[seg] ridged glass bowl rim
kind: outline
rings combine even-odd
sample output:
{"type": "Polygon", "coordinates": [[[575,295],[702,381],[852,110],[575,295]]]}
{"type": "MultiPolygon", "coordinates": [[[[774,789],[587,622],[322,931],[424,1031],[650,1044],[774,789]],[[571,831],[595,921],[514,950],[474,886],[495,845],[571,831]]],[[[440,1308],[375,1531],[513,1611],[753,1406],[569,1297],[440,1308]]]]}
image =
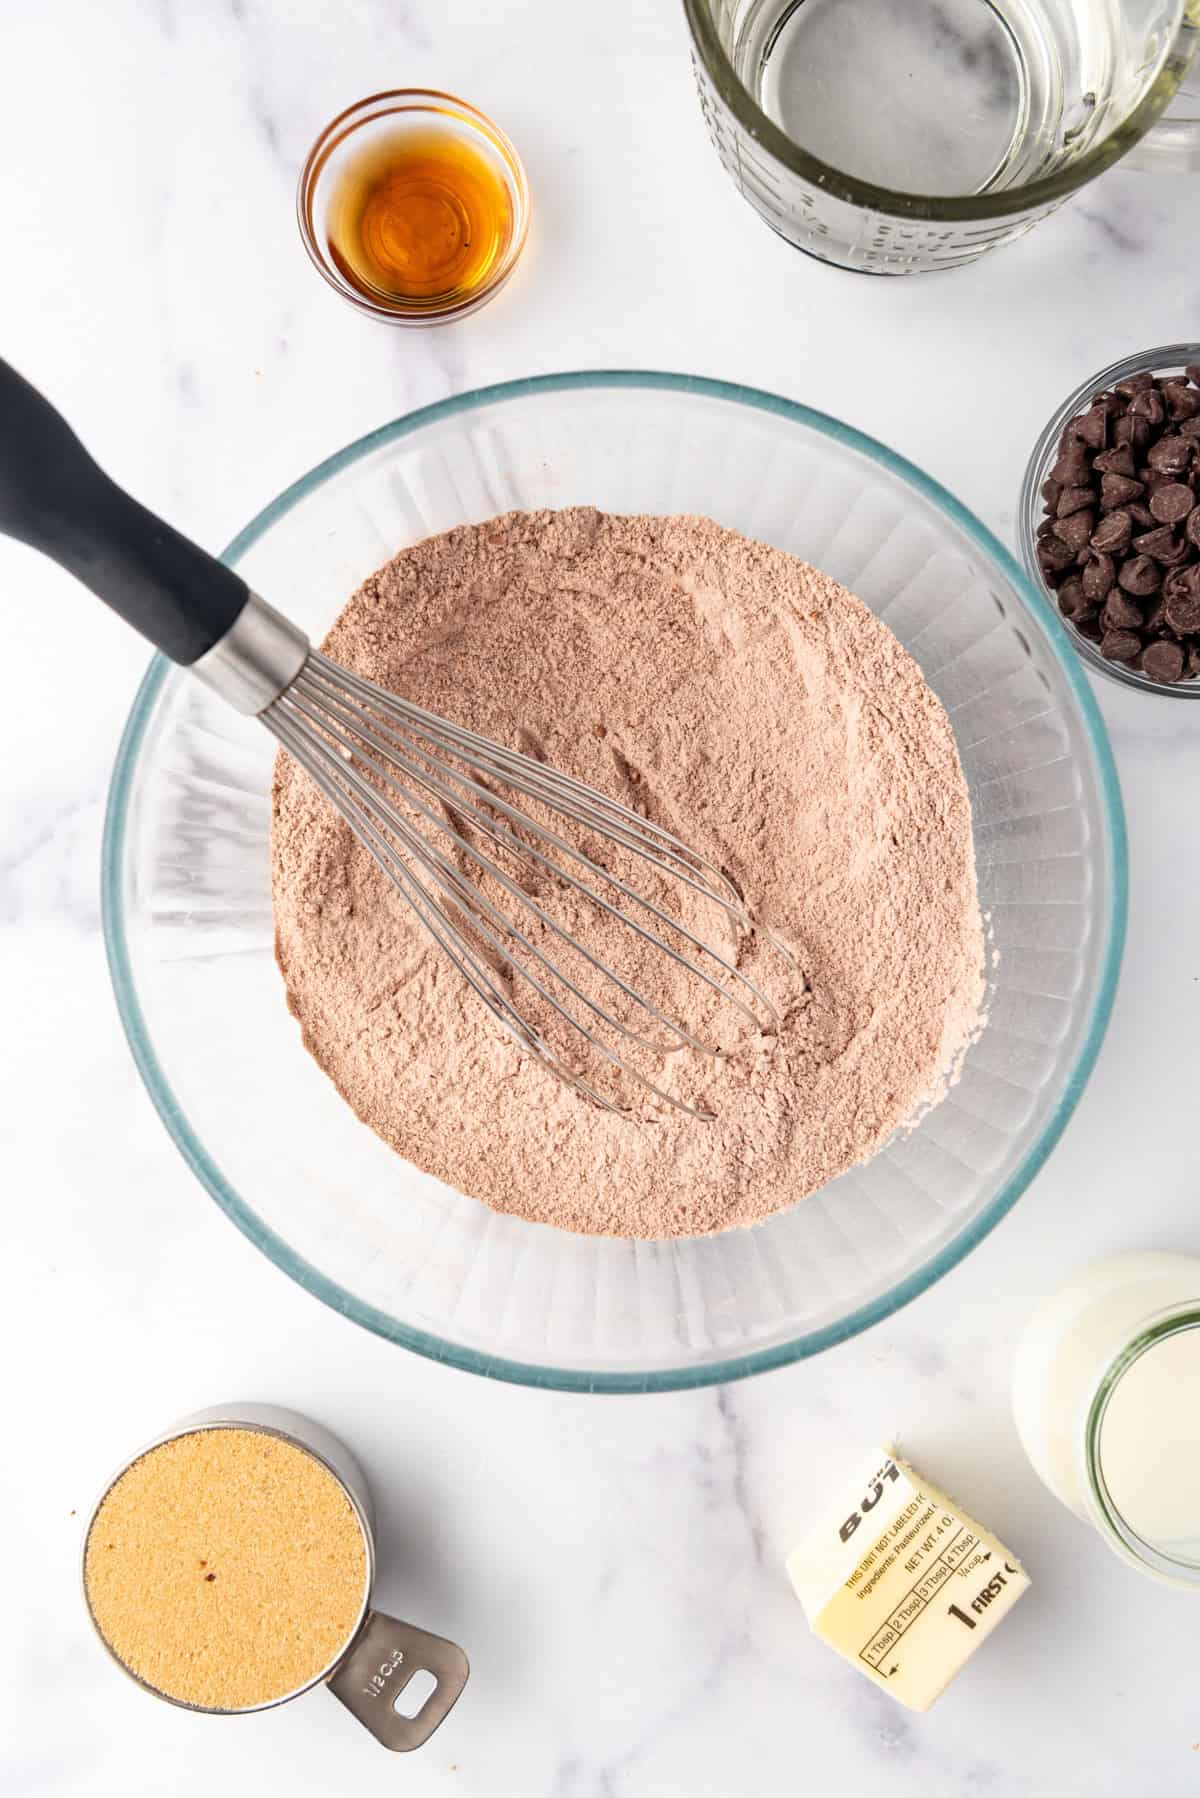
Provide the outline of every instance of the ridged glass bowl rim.
{"type": "Polygon", "coordinates": [[[161,654],[154,658],[138,690],[119,746],[109,793],[102,848],[102,918],[107,957],[122,1025],[149,1096],[180,1153],[210,1195],[245,1236],[296,1282],[335,1310],[387,1340],[466,1371],[520,1385],[577,1392],[620,1393],[671,1391],[725,1383],[818,1354],[893,1314],[957,1265],[1005,1216],[1048,1157],[1073,1112],[1096,1059],[1110,1015],[1125,935],[1128,869],[1124,817],[1117,776],[1099,709],[1059,619],[993,534],[944,488],[903,457],[860,431],[812,408],[755,388],[703,377],[654,371],[602,370],[540,375],[479,387],[426,406],[379,427],[319,463],[267,505],[227,546],[221,559],[233,566],[263,535],[323,484],[363,458],[428,426],[494,404],[581,391],[632,389],[721,400],[791,422],[860,453],[909,485],[958,527],[997,568],[1041,626],[1081,713],[1096,762],[1112,864],[1108,933],[1085,1037],[1061,1099],[1022,1161],[981,1212],[925,1265],[843,1317],[777,1345],[695,1365],[684,1365],[645,1372],[560,1368],[491,1355],[408,1325],[351,1293],[295,1251],[225,1179],[179,1105],[152,1044],[135,987],[123,904],[123,871],[129,810],[146,729],[171,664],[161,654]]]}

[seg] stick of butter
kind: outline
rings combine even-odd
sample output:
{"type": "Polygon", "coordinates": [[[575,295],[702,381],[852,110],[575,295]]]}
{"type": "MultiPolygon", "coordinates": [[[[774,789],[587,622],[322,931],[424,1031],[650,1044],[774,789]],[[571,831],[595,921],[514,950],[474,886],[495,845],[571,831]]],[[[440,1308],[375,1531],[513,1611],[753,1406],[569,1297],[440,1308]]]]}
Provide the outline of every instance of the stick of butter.
{"type": "Polygon", "coordinates": [[[1001,1542],[889,1449],[875,1455],[839,1505],[787,1558],[787,1570],[813,1631],[901,1703],[920,1712],[930,1706],[1028,1588],[1029,1577],[1001,1542]]]}

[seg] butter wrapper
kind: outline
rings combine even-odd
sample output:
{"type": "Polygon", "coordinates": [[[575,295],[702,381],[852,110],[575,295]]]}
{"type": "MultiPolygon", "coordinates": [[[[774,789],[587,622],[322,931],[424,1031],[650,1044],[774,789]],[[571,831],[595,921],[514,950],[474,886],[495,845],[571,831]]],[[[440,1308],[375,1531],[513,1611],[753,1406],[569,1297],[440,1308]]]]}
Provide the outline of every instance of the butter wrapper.
{"type": "Polygon", "coordinates": [[[1030,1582],[1019,1562],[995,1536],[891,1450],[883,1450],[844,1490],[844,1498],[787,1558],[787,1570],[813,1631],[899,1702],[916,1711],[926,1711],[1028,1589],[1030,1582]]]}

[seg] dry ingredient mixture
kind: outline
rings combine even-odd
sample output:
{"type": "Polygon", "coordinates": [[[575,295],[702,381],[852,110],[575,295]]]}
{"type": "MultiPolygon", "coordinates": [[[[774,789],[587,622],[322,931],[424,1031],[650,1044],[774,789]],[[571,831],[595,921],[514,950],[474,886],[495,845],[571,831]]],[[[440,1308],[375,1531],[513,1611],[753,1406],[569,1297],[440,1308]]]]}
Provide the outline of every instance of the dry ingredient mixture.
{"type": "Polygon", "coordinates": [[[118,1658],[145,1683],[172,1699],[209,1709],[237,1710],[281,1699],[316,1678],[335,1657],[356,1625],[366,1594],[367,1554],[361,1527],[341,1485],[317,1459],[290,1443],[256,1430],[218,1428],[192,1432],[152,1449],[124,1472],[106,1494],[91,1525],[85,1556],[85,1583],[89,1607],[101,1633],[118,1658]]]}
{"type": "MultiPolygon", "coordinates": [[[[870,1155],[895,1128],[942,1094],[978,1022],[984,958],[967,792],[947,716],[894,635],[841,585],[793,557],[696,517],[621,517],[580,509],[510,514],[405,548],[354,594],[323,646],[335,660],[420,704],[571,772],[673,830],[724,869],[797,958],[793,969],[758,938],[725,925],[724,947],[773,1000],[781,1020],[777,1034],[740,1033],[717,1061],[684,1049],[666,1057],[658,1078],[717,1117],[701,1123],[647,1098],[626,1115],[607,1114],[562,1085],[503,1031],[432,946],[367,854],[286,755],[277,762],[272,853],[277,955],[306,1046],[362,1120],[412,1163],[498,1210],[575,1231],[652,1238],[709,1233],[765,1219],[870,1155]]],[[[572,921],[601,954],[612,945],[595,910],[572,921]]],[[[648,963],[637,971],[671,1006],[671,975],[648,963]]]]}

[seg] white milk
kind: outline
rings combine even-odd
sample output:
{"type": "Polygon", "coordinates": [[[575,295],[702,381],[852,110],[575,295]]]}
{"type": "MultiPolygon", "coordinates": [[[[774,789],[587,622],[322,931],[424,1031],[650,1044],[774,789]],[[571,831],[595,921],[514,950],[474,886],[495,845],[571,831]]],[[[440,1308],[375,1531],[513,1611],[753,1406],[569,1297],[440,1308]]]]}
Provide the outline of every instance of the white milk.
{"type": "Polygon", "coordinates": [[[1196,1566],[1200,1557],[1200,1257],[1138,1251],[1111,1257],[1083,1268],[1037,1307],[1018,1345],[1013,1368],[1013,1407],[1020,1438],[1038,1475],[1063,1503],[1100,1528],[1127,1557],[1143,1564],[1132,1534],[1161,1555],[1196,1566]],[[1094,1427],[1093,1467],[1089,1469],[1085,1440],[1089,1414],[1099,1393],[1105,1400],[1094,1427]],[[1138,1353],[1144,1331],[1171,1326],[1138,1353]],[[1126,1528],[1111,1522],[1114,1510],[1126,1528]]]}
{"type": "Polygon", "coordinates": [[[1195,1562],[1200,1558],[1200,1327],[1192,1326],[1157,1343],[1134,1360],[1115,1385],[1105,1410],[1100,1436],[1100,1465],[1113,1505],[1139,1537],[1169,1556],[1195,1562]]]}

